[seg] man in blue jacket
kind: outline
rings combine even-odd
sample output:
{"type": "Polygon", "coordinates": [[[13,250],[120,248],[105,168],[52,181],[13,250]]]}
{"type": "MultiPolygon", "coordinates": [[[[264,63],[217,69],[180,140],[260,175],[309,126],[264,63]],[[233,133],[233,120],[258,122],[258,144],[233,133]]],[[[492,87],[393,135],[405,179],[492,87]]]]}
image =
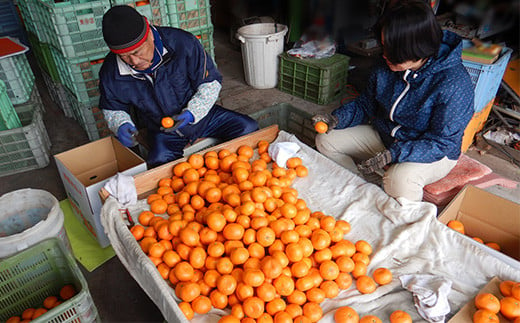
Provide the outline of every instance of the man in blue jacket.
{"type": "Polygon", "coordinates": [[[222,76],[198,40],[191,34],[178,28],[154,26],[148,23],[147,19],[130,6],[121,5],[113,7],[104,14],[102,26],[104,39],[111,51],[107,56],[100,71],[100,106],[110,129],[115,133],[122,144],[128,147],[135,145],[136,126],[131,117],[131,108],[135,109],[138,119],[147,130],[147,137],[149,148],[147,160],[149,166],[154,167],[182,157],[184,146],[202,137],[211,137],[227,140],[244,135],[258,129],[258,123],[249,117],[216,105],[221,87],[222,76]],[[173,128],[165,129],[161,127],[162,117],[173,117],[175,124],[173,128]]]}
{"type": "Polygon", "coordinates": [[[392,197],[403,197],[415,201],[422,200],[424,186],[445,177],[455,165],[460,155],[463,133],[473,114],[474,90],[471,80],[461,60],[462,41],[456,34],[441,30],[430,7],[422,0],[405,0],[394,2],[380,18],[378,34],[384,51],[383,56],[385,63],[376,66],[369,79],[366,89],[358,98],[338,108],[331,113],[314,116],[313,122],[322,121],[328,123],[330,131],[316,137],[316,146],[320,152],[357,174],[368,175],[384,168],[383,189],[392,197]]]}

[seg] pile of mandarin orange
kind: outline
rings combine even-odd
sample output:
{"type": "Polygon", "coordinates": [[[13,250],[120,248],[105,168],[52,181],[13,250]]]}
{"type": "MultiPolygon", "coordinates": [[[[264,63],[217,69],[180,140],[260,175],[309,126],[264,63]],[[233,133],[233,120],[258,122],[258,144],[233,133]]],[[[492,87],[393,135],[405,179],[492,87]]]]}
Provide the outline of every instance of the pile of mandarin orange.
{"type": "Polygon", "coordinates": [[[349,223],[318,211],[312,212],[291,186],[295,178],[308,176],[308,171],[299,157],[290,157],[284,167],[278,166],[268,154],[269,142],[261,140],[257,145],[258,158],[253,160],[254,149],[247,145],[240,146],[235,153],[226,149],[191,155],[188,159],[173,165],[173,177],[159,180],[157,191],[146,199],[151,209],[139,213],[139,223],[131,228],[132,234],[155,265],[161,276],[170,283],[180,301],[178,305],[188,319],[192,319],[195,313],[204,314],[213,308],[230,310],[231,314],[223,316],[219,322],[317,322],[323,315],[320,305],[326,298],[335,298],[342,289],[348,289],[356,279],[355,285],[361,293],[373,293],[377,286],[392,281],[392,273],[386,268],[377,268],[370,277],[367,273],[372,246],[364,240],[352,242],[343,237],[352,230],[349,223]]]}

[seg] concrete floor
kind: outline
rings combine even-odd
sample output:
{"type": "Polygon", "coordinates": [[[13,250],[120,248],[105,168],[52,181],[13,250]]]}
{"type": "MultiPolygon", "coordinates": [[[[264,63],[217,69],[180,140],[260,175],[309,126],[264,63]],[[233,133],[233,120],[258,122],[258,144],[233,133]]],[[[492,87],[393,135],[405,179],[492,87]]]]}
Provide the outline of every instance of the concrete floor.
{"type": "MultiPolygon", "coordinates": [[[[162,322],[163,318],[156,306],[147,296],[136,282],[128,273],[116,256],[91,273],[82,268],[102,322],[162,322]]],[[[339,105],[340,100],[324,106],[315,104],[282,92],[276,89],[257,90],[245,84],[240,50],[232,45],[227,32],[216,30],[214,39],[217,64],[224,77],[223,86],[219,103],[225,107],[245,113],[251,113],[274,104],[287,103],[311,113],[330,111],[339,105]]],[[[41,74],[35,69],[39,90],[46,109],[44,120],[52,144],[51,153],[53,155],[89,142],[86,134],[74,120],[64,116],[60,108],[53,103],[41,78],[41,74]]],[[[0,195],[20,188],[36,188],[48,191],[59,200],[67,198],[54,161],[52,158],[50,164],[45,168],[9,176],[2,177],[0,181],[0,195]]],[[[480,154],[478,150],[470,149],[467,154],[489,166],[495,173],[520,182],[520,169],[491,151],[484,155],[480,154]]],[[[349,72],[349,83],[361,88],[366,76],[366,71],[372,60],[353,55],[350,65],[357,67],[349,72]]],[[[498,187],[489,189],[503,196],[520,201],[520,188],[513,190],[498,187]]]]}

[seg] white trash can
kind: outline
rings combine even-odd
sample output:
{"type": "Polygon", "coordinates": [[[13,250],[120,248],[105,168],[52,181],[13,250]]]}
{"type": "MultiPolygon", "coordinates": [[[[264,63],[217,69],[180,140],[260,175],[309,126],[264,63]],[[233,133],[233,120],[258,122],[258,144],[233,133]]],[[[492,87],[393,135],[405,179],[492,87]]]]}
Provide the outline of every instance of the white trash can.
{"type": "Polygon", "coordinates": [[[50,193],[44,190],[34,189],[20,189],[0,196],[0,259],[8,257],[15,254],[48,238],[59,238],[67,249],[71,250],[70,243],[66,234],[64,226],[64,214],[60,207],[58,200],[50,193]]]}
{"type": "Polygon", "coordinates": [[[283,53],[284,43],[284,37],[288,30],[287,26],[275,23],[258,23],[240,27],[237,32],[236,37],[241,43],[242,56],[246,83],[255,88],[260,89],[264,89],[273,88],[277,85],[278,77],[279,54],[283,53]]]}

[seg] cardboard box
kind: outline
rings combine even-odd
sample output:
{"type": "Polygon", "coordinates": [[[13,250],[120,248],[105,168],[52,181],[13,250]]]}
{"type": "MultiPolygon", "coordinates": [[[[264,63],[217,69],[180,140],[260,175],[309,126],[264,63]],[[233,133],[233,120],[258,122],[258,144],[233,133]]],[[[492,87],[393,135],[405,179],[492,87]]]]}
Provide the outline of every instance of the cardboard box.
{"type": "Polygon", "coordinates": [[[467,239],[479,247],[512,266],[520,269],[520,205],[509,200],[503,198],[471,185],[468,185],[463,188],[441,213],[437,220],[445,224],[454,219],[461,221],[464,225],[467,239]],[[484,242],[495,242],[499,244],[501,248],[501,252],[496,251],[471,238],[478,237],[484,240],[484,242]]]}
{"type": "MultiPolygon", "coordinates": [[[[462,323],[471,322],[474,314],[477,310],[474,302],[474,298],[473,298],[461,308],[447,323],[462,323]]],[[[480,293],[490,293],[496,296],[499,300],[503,298],[502,294],[500,293],[499,286],[501,282],[500,278],[495,277],[478,292],[480,293]]],[[[499,313],[497,314],[500,323],[506,323],[511,322],[499,313]]]]}
{"type": "Polygon", "coordinates": [[[73,210],[78,218],[87,228],[97,240],[101,247],[107,247],[110,243],[100,222],[100,214],[102,203],[98,193],[110,177],[120,173],[127,175],[134,175],[147,170],[146,162],[131,150],[125,147],[114,137],[107,137],[58,154],[54,155],[58,170],[73,210]]]}

